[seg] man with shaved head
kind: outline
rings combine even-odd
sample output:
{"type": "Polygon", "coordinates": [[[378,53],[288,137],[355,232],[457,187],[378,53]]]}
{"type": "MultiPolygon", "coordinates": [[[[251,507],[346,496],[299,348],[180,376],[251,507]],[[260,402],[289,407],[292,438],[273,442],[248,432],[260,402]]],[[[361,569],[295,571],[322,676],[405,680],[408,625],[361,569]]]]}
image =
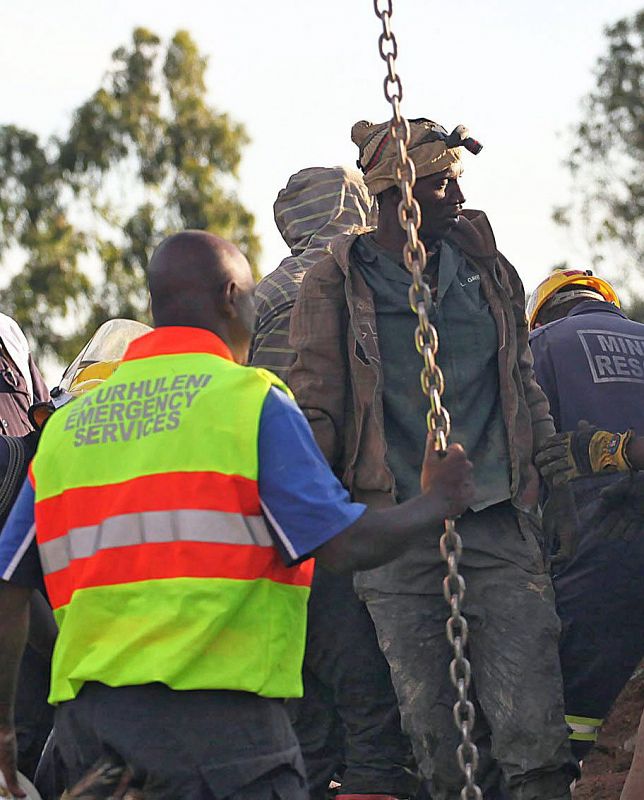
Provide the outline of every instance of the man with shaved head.
{"type": "MultiPolygon", "coordinates": [[[[440,459],[429,441],[421,479],[423,492],[411,502],[381,512],[353,503],[327,465],[286,386],[265,370],[245,366],[252,328],[254,284],[247,261],[234,246],[211,234],[189,230],[164,240],[150,261],[149,281],[155,330],[133,342],[111,378],[50,418],[29,474],[35,498],[35,543],[15,557],[37,559],[60,627],[53,659],[51,700],[56,706],[56,736],[70,787],[104,757],[128,769],[133,787],[142,789],[146,800],[306,800],[308,793],[300,752],[281,699],[300,695],[308,594],[314,556],[329,568],[345,571],[384,564],[442,520],[466,509],[473,495],[471,465],[458,445],[440,459]]],[[[1,683],[0,709],[12,709],[11,675],[17,670],[24,642],[30,587],[0,580],[0,651],[8,679],[1,683]]],[[[0,728],[0,767],[16,797],[24,797],[15,779],[15,735],[10,725],[0,728]]]]}
{"type": "Polygon", "coordinates": [[[150,262],[148,274],[153,316],[156,327],[173,326],[204,327],[228,341],[233,355],[239,364],[246,360],[248,349],[248,332],[254,325],[255,310],[253,298],[255,285],[248,262],[234,245],[214,235],[200,231],[185,231],[168,238],[158,247],[150,262]]]}

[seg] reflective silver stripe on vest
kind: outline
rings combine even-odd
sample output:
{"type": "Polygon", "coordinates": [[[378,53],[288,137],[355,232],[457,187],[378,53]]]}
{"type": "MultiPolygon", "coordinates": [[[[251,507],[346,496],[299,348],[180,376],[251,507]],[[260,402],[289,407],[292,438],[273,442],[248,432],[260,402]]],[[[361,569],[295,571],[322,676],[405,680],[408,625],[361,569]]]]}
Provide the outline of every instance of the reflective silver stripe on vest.
{"type": "Polygon", "coordinates": [[[266,547],[274,546],[263,516],[246,516],[236,513],[202,510],[180,510],[136,513],[120,515],[108,519],[99,525],[75,528],[59,538],[39,544],[39,553],[45,575],[64,569],[74,560],[92,556],[101,550],[151,543],[163,543],[177,541],[247,545],[266,547]]]}

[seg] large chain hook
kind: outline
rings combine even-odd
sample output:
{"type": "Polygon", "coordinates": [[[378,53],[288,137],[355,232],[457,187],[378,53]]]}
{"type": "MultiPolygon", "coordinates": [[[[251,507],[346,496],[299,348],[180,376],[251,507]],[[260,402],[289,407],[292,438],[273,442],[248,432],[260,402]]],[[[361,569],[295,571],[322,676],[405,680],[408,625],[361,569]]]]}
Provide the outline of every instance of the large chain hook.
{"type": "MultiPolygon", "coordinates": [[[[426,250],[419,236],[421,209],[413,194],[416,177],[415,165],[408,151],[410,136],[409,123],[402,115],[400,106],[403,94],[402,83],[396,69],[398,46],[391,27],[394,0],[374,0],[375,13],[383,25],[378,44],[380,55],[388,68],[384,82],[384,94],[392,109],[390,132],[397,149],[396,179],[402,196],[398,209],[399,222],[408,237],[403,249],[404,264],[413,276],[408,296],[410,307],[419,319],[415,334],[415,344],[424,361],[420,376],[422,391],[428,398],[430,407],[427,416],[427,425],[434,438],[436,449],[441,453],[446,453],[450,431],[450,417],[441,400],[444,389],[444,378],[436,360],[438,349],[438,333],[429,320],[428,311],[432,303],[430,288],[424,274],[427,261],[426,250]]],[[[466,780],[461,793],[461,800],[482,800],[482,791],[475,781],[479,752],[471,739],[476,710],[467,695],[471,681],[471,667],[465,653],[468,637],[468,624],[461,611],[465,593],[465,582],[458,570],[463,545],[453,519],[447,519],[440,541],[440,552],[448,567],[448,573],[443,582],[443,591],[451,612],[446,624],[446,633],[454,655],[450,665],[450,678],[458,697],[453,709],[455,723],[461,735],[461,743],[457,750],[457,760],[466,780]]]]}

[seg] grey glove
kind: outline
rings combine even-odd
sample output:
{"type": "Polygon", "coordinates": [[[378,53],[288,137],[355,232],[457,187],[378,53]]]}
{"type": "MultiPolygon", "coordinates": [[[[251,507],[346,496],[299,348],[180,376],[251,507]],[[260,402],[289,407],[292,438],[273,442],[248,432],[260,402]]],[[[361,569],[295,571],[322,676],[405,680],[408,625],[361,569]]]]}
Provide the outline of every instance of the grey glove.
{"type": "Polygon", "coordinates": [[[644,535],[644,472],[631,472],[618,481],[603,489],[600,494],[601,502],[597,517],[597,532],[604,538],[611,540],[620,538],[630,542],[639,535],[644,535]]]}

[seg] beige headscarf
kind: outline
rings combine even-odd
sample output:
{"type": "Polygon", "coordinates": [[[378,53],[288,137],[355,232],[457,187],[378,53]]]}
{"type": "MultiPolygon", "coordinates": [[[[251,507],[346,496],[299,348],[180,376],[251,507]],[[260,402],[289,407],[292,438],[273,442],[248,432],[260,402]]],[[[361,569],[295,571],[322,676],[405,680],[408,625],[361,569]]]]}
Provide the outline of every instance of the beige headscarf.
{"type": "MultiPolygon", "coordinates": [[[[440,172],[455,164],[460,163],[463,145],[473,152],[478,152],[482,147],[469,137],[466,129],[461,125],[450,134],[441,126],[430,120],[409,120],[410,130],[410,140],[408,151],[412,157],[416,168],[416,176],[420,178],[440,172]]],[[[372,194],[376,195],[395,185],[396,145],[391,136],[389,122],[374,124],[363,120],[356,123],[351,129],[351,139],[359,148],[359,158],[358,163],[364,173],[364,180],[372,194]]]]}

